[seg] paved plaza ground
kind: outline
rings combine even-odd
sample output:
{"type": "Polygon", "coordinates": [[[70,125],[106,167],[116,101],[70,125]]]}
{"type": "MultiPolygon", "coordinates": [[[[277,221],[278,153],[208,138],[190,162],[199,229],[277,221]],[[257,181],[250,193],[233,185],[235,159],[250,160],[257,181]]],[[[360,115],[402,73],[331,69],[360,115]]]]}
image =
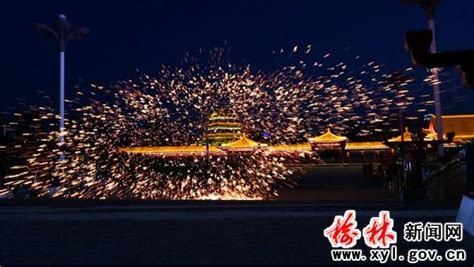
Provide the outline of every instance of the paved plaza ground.
{"type": "MultiPolygon", "coordinates": [[[[323,236],[323,229],[331,224],[335,215],[342,215],[346,209],[356,209],[359,227],[365,226],[371,217],[377,215],[379,210],[390,210],[395,222],[395,229],[400,237],[398,244],[399,253],[407,253],[407,249],[422,248],[435,248],[442,252],[450,248],[465,248],[469,260],[458,266],[474,266],[474,238],[466,233],[463,242],[449,242],[412,244],[401,239],[403,223],[410,221],[451,222],[455,220],[458,204],[397,203],[386,198],[382,195],[362,196],[366,190],[383,190],[377,183],[359,175],[348,176],[346,171],[356,172],[350,169],[342,170],[342,175],[335,175],[333,170],[320,171],[312,170],[313,174],[307,174],[296,190],[306,190],[307,194],[322,192],[326,189],[331,189],[340,194],[353,190],[353,196],[358,201],[332,195],[333,201],[327,200],[328,194],[320,194],[311,200],[279,200],[268,202],[174,202],[116,201],[0,201],[0,264],[32,264],[36,265],[91,264],[293,264],[331,264],[329,241],[323,236]]],[[[357,247],[368,253],[362,241],[357,247]]]]}

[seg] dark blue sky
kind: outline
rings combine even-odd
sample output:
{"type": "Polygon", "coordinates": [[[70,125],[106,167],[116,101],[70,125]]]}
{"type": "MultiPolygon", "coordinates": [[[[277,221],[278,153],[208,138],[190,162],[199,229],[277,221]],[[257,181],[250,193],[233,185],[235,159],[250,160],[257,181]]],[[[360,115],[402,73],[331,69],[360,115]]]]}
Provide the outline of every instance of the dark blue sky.
{"type": "MultiPolygon", "coordinates": [[[[80,77],[89,83],[111,83],[117,80],[135,78],[135,68],[156,75],[161,64],[176,65],[187,51],[195,51],[199,48],[209,49],[227,43],[226,47],[230,49],[232,59],[244,60],[257,68],[270,69],[274,66],[275,56],[270,53],[282,47],[287,48],[299,45],[311,44],[315,50],[338,52],[349,46],[362,58],[384,63],[393,69],[410,65],[408,54],[403,50],[403,36],[405,31],[426,28],[426,18],[421,8],[402,5],[398,0],[373,0],[353,1],[343,0],[307,1],[295,0],[277,1],[255,0],[147,1],[143,0],[103,1],[80,0],[62,1],[32,1],[0,0],[0,24],[2,36],[0,44],[1,61],[0,66],[1,92],[0,107],[15,105],[17,97],[30,96],[37,90],[42,90],[57,98],[58,57],[56,47],[33,30],[32,23],[38,22],[54,25],[58,13],[65,13],[73,26],[89,26],[94,33],[81,41],[69,44],[67,59],[67,86],[72,87],[80,77]]],[[[437,22],[438,46],[440,50],[446,50],[474,48],[474,0],[443,0],[437,11],[437,22]]],[[[474,99],[472,91],[465,89],[463,93],[474,99]]]]}

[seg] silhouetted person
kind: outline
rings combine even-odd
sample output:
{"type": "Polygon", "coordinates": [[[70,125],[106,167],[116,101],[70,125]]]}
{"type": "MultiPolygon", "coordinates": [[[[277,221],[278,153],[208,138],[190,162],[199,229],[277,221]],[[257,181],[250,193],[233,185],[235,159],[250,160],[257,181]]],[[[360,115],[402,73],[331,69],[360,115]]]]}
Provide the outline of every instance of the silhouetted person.
{"type": "Polygon", "coordinates": [[[373,173],[373,166],[372,162],[369,162],[367,166],[367,171],[369,176],[372,177],[373,173]]]}

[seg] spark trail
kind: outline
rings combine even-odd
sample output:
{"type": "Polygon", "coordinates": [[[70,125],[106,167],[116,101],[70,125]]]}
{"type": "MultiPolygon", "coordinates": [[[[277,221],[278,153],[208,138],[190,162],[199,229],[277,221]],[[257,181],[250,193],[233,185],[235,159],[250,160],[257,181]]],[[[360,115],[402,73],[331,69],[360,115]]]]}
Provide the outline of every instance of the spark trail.
{"type": "MultiPolygon", "coordinates": [[[[31,187],[38,195],[71,198],[115,198],[168,199],[267,199],[277,195],[278,184],[286,181],[293,171],[288,165],[289,161],[298,161],[285,156],[271,156],[262,151],[248,155],[238,154],[189,158],[166,158],[118,153],[117,148],[123,146],[193,145],[201,143],[209,115],[223,109],[238,117],[246,134],[262,142],[262,132],[271,133],[271,144],[290,144],[306,142],[306,137],[321,133],[329,126],[333,131],[343,134],[356,130],[358,135],[367,135],[381,130],[396,110],[408,108],[415,100],[408,89],[400,91],[383,71],[383,66],[370,61],[366,64],[337,62],[331,65],[327,62],[334,56],[327,53],[310,62],[309,55],[312,46],[290,49],[289,55],[299,59],[294,63],[269,73],[253,70],[251,66],[238,66],[225,60],[225,49],[217,48],[209,52],[209,58],[187,56],[179,67],[163,66],[156,76],[142,74],[138,79],[119,81],[112,85],[92,84],[84,88],[76,87],[75,95],[67,103],[65,143],[58,147],[57,114],[52,105],[35,106],[26,111],[15,113],[15,121],[11,123],[19,135],[15,144],[1,148],[15,157],[21,155],[22,161],[11,170],[0,193],[4,193],[20,187],[31,187]],[[59,160],[59,153],[64,153],[64,160],[59,160]],[[20,129],[26,123],[27,129],[20,129]]],[[[409,88],[410,79],[401,86],[409,88]]]]}

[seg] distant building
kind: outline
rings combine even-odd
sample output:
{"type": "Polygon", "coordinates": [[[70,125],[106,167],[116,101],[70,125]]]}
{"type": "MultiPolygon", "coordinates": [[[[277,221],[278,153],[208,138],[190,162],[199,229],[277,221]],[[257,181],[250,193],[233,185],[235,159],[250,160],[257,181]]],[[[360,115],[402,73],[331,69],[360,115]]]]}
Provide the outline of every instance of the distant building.
{"type": "MultiPolygon", "coordinates": [[[[412,143],[412,133],[406,129],[402,135],[384,141],[354,142],[346,137],[332,133],[330,129],[316,137],[308,138],[308,142],[297,144],[280,144],[268,145],[251,140],[243,133],[242,128],[236,117],[219,113],[213,113],[209,118],[207,137],[210,146],[206,146],[206,136],[203,136],[203,141],[200,145],[184,146],[138,147],[120,147],[117,151],[135,154],[147,154],[162,157],[182,157],[212,155],[225,155],[236,152],[250,152],[261,150],[273,155],[279,156],[283,155],[300,156],[310,153],[316,152],[324,162],[346,162],[350,163],[363,162],[381,162],[396,155],[396,149],[399,143],[412,143]]],[[[452,144],[445,144],[445,146],[456,146],[460,143],[474,139],[474,114],[472,115],[443,115],[444,135],[454,131],[455,136],[452,144]]],[[[435,125],[436,121],[434,117],[430,122],[428,129],[424,129],[426,134],[425,141],[430,142],[436,139],[435,125]]]]}
{"type": "Polygon", "coordinates": [[[208,124],[207,129],[207,133],[204,134],[203,139],[203,143],[206,143],[206,139],[210,146],[211,145],[219,145],[236,141],[242,136],[242,126],[237,117],[227,114],[223,112],[215,112],[210,115],[208,124]]]}
{"type": "Polygon", "coordinates": [[[221,149],[225,151],[253,151],[258,148],[266,147],[269,145],[257,142],[256,142],[250,139],[244,134],[238,139],[239,140],[229,143],[225,143],[221,145],[221,149]]]}
{"type": "Polygon", "coordinates": [[[332,133],[330,129],[327,129],[327,131],[321,135],[307,139],[311,146],[311,150],[316,151],[323,161],[328,162],[355,162],[378,161],[387,156],[393,154],[393,150],[392,150],[381,142],[352,142],[346,137],[332,133]]]}
{"type": "MultiPolygon", "coordinates": [[[[455,133],[454,142],[457,143],[469,141],[474,139],[474,114],[464,114],[460,115],[442,115],[443,137],[447,139],[447,133],[455,133]]],[[[427,137],[437,140],[436,127],[436,116],[432,116],[429,126],[427,130],[427,137]]]]}

